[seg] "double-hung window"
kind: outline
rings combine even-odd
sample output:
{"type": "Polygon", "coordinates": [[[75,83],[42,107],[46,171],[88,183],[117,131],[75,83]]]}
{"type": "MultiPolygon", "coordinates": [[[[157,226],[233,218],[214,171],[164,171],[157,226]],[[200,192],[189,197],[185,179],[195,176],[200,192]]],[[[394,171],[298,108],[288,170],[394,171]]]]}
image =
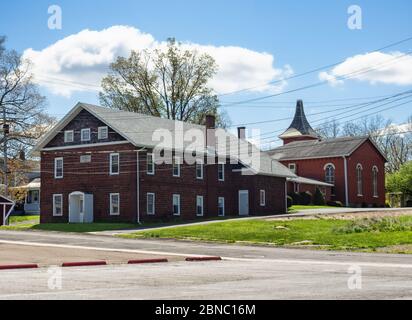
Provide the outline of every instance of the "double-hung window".
{"type": "Polygon", "coordinates": [[[173,170],[173,177],[180,177],[180,158],[176,156],[174,156],[173,159],[173,164],[172,162],[173,170]]]}
{"type": "Polygon", "coordinates": [[[225,170],[224,163],[218,163],[218,180],[220,181],[224,181],[225,179],[225,170]]]}
{"type": "Polygon", "coordinates": [[[196,178],[200,180],[203,179],[203,166],[204,168],[203,161],[201,160],[197,160],[196,163],[196,178]]]}
{"type": "Polygon", "coordinates": [[[154,155],[153,153],[147,153],[147,174],[150,175],[154,175],[155,173],[154,155]]]}
{"type": "Polygon", "coordinates": [[[59,179],[63,178],[63,158],[61,157],[57,158],[55,158],[54,163],[54,178],[59,179]]]}
{"type": "Polygon", "coordinates": [[[120,171],[119,158],[119,153],[111,153],[110,156],[110,175],[118,175],[120,171]]]}
{"type": "Polygon", "coordinates": [[[74,141],[74,131],[72,130],[68,130],[64,131],[64,142],[66,143],[70,143],[74,141]]]}
{"type": "Polygon", "coordinates": [[[53,216],[62,216],[63,214],[63,198],[62,194],[53,194],[53,216]]]}
{"type": "Polygon", "coordinates": [[[260,206],[265,206],[266,204],[266,197],[265,190],[260,190],[260,206]]]}
{"type": "Polygon", "coordinates": [[[225,216],[225,198],[223,197],[219,197],[218,200],[218,216],[222,217],[225,216]]]}
{"type": "Polygon", "coordinates": [[[91,129],[89,128],[85,128],[87,129],[81,129],[81,141],[83,142],[90,141],[91,139],[91,129]]]}
{"type": "Polygon", "coordinates": [[[108,127],[106,126],[101,126],[103,127],[98,127],[98,139],[100,140],[107,139],[108,137],[108,127]]]}
{"type": "Polygon", "coordinates": [[[203,196],[197,196],[196,199],[196,215],[199,216],[203,216],[204,214],[204,200],[203,196]]]}
{"type": "Polygon", "coordinates": [[[178,194],[173,194],[173,215],[178,216],[180,215],[180,195],[178,194]]]}
{"type": "Polygon", "coordinates": [[[110,193],[110,215],[116,216],[120,214],[120,197],[119,193],[110,193]]]}
{"type": "Polygon", "coordinates": [[[154,215],[155,213],[155,194],[153,193],[147,193],[147,215],[154,215]]]}

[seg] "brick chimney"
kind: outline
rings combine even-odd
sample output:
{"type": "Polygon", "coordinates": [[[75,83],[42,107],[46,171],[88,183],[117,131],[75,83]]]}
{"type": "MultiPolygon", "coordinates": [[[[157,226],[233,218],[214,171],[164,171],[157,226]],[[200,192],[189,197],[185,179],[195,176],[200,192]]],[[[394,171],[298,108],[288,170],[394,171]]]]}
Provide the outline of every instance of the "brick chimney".
{"type": "Polygon", "coordinates": [[[245,137],[245,132],[246,128],[244,127],[238,127],[237,130],[238,134],[238,138],[241,139],[243,139],[244,141],[245,137]]]}
{"type": "Polygon", "coordinates": [[[207,114],[206,117],[205,125],[207,129],[215,129],[215,116],[212,114],[207,114]]]}

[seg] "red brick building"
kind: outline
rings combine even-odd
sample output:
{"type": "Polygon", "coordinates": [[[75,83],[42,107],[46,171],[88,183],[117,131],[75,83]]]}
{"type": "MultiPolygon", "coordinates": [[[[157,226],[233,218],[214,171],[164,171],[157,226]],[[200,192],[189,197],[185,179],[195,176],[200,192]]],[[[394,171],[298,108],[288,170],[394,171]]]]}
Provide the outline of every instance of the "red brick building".
{"type": "MultiPolygon", "coordinates": [[[[347,206],[383,206],[385,202],[385,168],[386,158],[373,141],[368,137],[346,137],[324,140],[320,139],[307,120],[304,112],[303,103],[300,99],[297,103],[295,116],[290,127],[279,137],[284,141],[284,145],[269,151],[268,154],[286,166],[298,176],[326,182],[332,184],[330,199],[340,201],[347,206]]],[[[289,183],[288,192],[293,192],[296,185],[289,183]]],[[[306,191],[307,187],[300,185],[300,191],[306,191]]]]}
{"type": "MultiPolygon", "coordinates": [[[[190,219],[231,215],[257,215],[280,214],[286,212],[286,179],[296,177],[290,170],[258,149],[259,166],[255,167],[246,165],[241,159],[240,146],[244,142],[243,131],[239,130],[240,137],[229,136],[229,140],[235,144],[238,153],[222,154],[210,132],[215,132],[213,117],[207,117],[206,126],[196,125],[128,112],[120,111],[79,103],[39,142],[35,149],[41,155],[41,223],[111,221],[134,222],[175,218],[190,219]],[[162,150],[158,157],[155,148],[160,142],[157,138],[163,129],[174,137],[194,130],[207,138],[197,145],[195,164],[186,163],[186,153],[195,153],[188,147],[197,143],[185,143],[180,147],[173,143],[163,141],[162,150]],[[160,160],[165,153],[170,153],[169,163],[160,160]]],[[[248,145],[248,150],[254,146],[248,145]]]]}

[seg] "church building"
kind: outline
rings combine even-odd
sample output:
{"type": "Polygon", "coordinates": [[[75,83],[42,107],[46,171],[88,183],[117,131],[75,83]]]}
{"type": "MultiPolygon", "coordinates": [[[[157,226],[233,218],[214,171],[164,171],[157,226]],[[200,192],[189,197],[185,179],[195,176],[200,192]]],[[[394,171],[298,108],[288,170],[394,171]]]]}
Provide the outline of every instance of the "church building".
{"type": "Polygon", "coordinates": [[[269,155],[286,166],[298,176],[301,181],[294,179],[289,180],[288,193],[309,191],[314,192],[309,186],[303,183],[304,179],[326,182],[332,188],[326,188],[331,193],[326,195],[326,200],[340,201],[343,205],[357,207],[380,207],[385,205],[385,165],[387,161],[383,153],[369,136],[342,137],[331,139],[322,139],[311,126],[306,117],[302,100],[298,100],[294,118],[290,126],[279,138],[283,140],[283,146],[268,151],[269,155]]]}

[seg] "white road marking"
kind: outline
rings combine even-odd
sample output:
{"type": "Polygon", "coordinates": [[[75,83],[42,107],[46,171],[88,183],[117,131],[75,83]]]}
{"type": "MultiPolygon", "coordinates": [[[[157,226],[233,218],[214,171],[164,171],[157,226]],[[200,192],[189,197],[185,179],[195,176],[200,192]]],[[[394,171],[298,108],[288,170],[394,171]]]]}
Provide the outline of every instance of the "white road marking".
{"type": "Polygon", "coordinates": [[[0,243],[9,244],[29,246],[46,247],[62,248],[71,249],[81,249],[85,250],[106,251],[112,252],[135,253],[145,254],[162,255],[177,256],[186,257],[207,257],[208,255],[183,254],[177,253],[167,252],[153,251],[141,250],[131,249],[109,248],[81,246],[70,245],[58,244],[42,243],[32,242],[16,241],[8,240],[0,240],[0,243]]]}

